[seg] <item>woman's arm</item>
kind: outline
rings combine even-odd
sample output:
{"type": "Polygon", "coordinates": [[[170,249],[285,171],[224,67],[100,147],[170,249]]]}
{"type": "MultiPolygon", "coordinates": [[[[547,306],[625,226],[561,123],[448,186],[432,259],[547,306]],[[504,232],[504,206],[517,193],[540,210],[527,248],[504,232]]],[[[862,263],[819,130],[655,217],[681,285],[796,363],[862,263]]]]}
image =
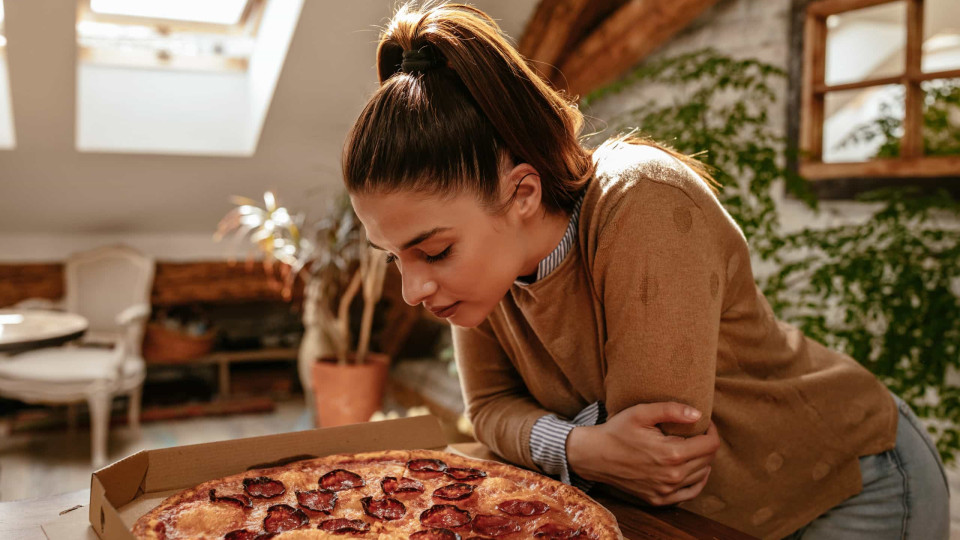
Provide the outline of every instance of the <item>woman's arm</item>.
{"type": "Polygon", "coordinates": [[[695,173],[661,167],[656,178],[641,178],[633,185],[600,234],[592,271],[595,285],[603,303],[606,338],[604,348],[607,370],[605,375],[606,405],[611,416],[638,403],[678,402],[696,408],[703,416],[695,423],[664,422],[660,427],[665,434],[689,437],[706,433],[712,412],[722,305],[726,286],[727,264],[734,246],[731,237],[740,235],[739,230],[695,173]]]}
{"type": "Polygon", "coordinates": [[[654,168],[656,177],[640,175],[613,211],[599,236],[592,270],[596,291],[603,301],[606,336],[604,347],[607,369],[605,377],[606,403],[612,418],[605,425],[573,429],[567,442],[568,462],[575,472],[585,478],[615,485],[653,504],[670,504],[694,498],[705,485],[713,457],[721,441],[711,421],[721,314],[730,250],[746,247],[738,227],[695,173],[681,166],[654,168]],[[688,406],[700,413],[695,419],[683,415],[688,406]]]}
{"type": "Polygon", "coordinates": [[[706,484],[710,471],[710,465],[720,442],[715,427],[711,422],[706,434],[688,438],[664,435],[657,425],[664,422],[688,424],[697,422],[701,415],[688,416],[686,411],[694,409],[678,403],[653,403],[635,405],[613,416],[607,423],[574,428],[567,439],[567,459],[572,472],[590,482],[602,482],[639,497],[650,504],[659,506],[678,503],[696,497],[706,484]]]}
{"type": "Polygon", "coordinates": [[[453,327],[453,338],[456,360],[467,409],[467,415],[473,424],[477,438],[493,451],[509,461],[529,468],[546,472],[532,457],[529,444],[532,428],[538,420],[553,413],[541,407],[530,395],[523,381],[501,348],[488,323],[484,323],[475,328],[453,327]]]}

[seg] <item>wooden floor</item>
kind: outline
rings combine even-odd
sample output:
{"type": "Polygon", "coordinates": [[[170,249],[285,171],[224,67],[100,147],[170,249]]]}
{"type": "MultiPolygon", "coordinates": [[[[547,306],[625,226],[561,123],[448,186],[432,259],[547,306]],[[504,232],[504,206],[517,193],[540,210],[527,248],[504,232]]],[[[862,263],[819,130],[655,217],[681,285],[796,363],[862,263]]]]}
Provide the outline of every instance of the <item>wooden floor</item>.
{"type": "MultiPolygon", "coordinates": [[[[33,432],[0,437],[0,502],[51,495],[89,487],[91,473],[89,429],[80,427],[74,434],[63,431],[33,432]]],[[[140,437],[134,436],[129,428],[123,426],[111,428],[108,446],[109,460],[113,461],[144,449],[151,449],[311,429],[313,420],[302,399],[278,402],[273,412],[260,414],[206,417],[146,423],[142,425],[140,437]]]]}

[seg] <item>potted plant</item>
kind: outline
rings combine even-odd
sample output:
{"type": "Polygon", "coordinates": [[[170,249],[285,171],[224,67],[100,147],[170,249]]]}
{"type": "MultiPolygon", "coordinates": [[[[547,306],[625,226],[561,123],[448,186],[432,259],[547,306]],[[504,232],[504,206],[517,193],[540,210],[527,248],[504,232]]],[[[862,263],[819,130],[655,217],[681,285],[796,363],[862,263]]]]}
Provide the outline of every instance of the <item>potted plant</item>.
{"type": "Polygon", "coordinates": [[[291,298],[294,284],[299,276],[304,281],[303,320],[305,331],[300,347],[298,364],[300,377],[306,396],[311,397],[315,407],[317,424],[325,427],[365,421],[380,408],[389,362],[388,355],[369,352],[375,308],[382,294],[387,262],[382,253],[369,246],[346,195],[334,199],[320,220],[310,221],[302,214],[294,214],[278,204],[273,193],[268,191],[264,196],[264,206],[249,198],[233,197],[236,207],[226,214],[219,224],[214,238],[218,240],[231,235],[240,243],[246,239],[255,244],[264,257],[266,265],[281,264],[284,298],[291,298]],[[351,320],[351,307],[358,295],[362,295],[362,311],[360,316],[358,337],[354,341],[351,320]]]}

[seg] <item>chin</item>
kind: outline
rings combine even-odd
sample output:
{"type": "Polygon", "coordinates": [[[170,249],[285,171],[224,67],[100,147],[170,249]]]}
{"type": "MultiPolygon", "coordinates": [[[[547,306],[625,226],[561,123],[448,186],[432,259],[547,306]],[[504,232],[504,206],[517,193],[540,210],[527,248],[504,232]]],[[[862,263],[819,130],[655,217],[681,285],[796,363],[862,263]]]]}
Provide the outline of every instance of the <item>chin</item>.
{"type": "Polygon", "coordinates": [[[449,323],[459,327],[470,328],[478,326],[484,322],[489,314],[493,310],[482,311],[484,310],[470,309],[462,309],[466,306],[461,305],[460,308],[455,315],[447,319],[449,323]]]}

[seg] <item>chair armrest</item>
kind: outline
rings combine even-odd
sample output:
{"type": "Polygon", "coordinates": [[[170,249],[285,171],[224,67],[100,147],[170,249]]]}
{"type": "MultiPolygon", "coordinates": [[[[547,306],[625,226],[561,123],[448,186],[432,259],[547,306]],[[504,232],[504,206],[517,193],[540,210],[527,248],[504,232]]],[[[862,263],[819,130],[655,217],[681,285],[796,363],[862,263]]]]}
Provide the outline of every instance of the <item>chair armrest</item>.
{"type": "Polygon", "coordinates": [[[58,310],[63,310],[62,300],[53,300],[45,298],[27,298],[11,306],[16,309],[35,309],[58,310]]]}
{"type": "Polygon", "coordinates": [[[136,304],[123,310],[116,318],[116,322],[118,325],[127,326],[139,323],[145,320],[149,317],[151,309],[148,304],[136,304]]]}

